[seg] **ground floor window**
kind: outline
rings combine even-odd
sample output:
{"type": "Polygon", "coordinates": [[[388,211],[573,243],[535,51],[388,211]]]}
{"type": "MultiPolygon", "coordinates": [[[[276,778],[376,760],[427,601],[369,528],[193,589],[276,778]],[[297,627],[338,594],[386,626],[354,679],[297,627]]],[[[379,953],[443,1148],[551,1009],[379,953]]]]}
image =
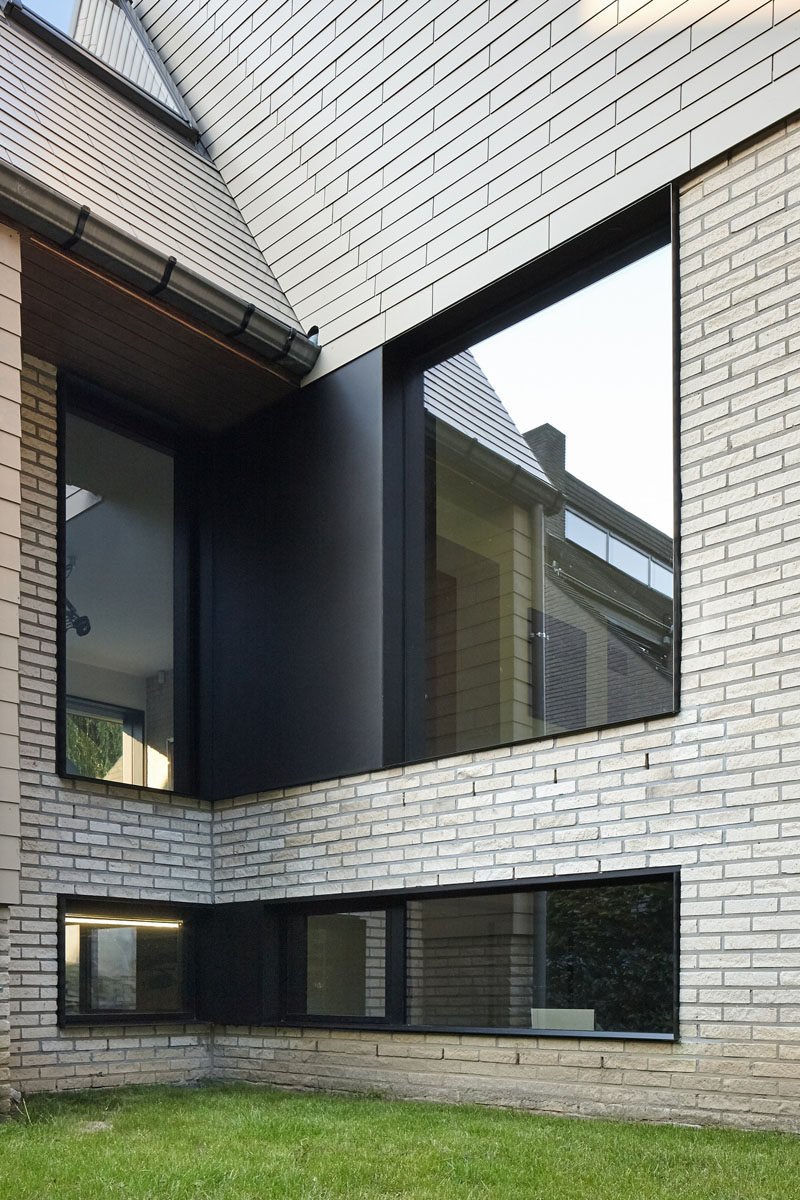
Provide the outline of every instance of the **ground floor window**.
{"type": "Polygon", "coordinates": [[[60,930],[62,944],[60,990],[62,1021],[93,1019],[97,1021],[189,1017],[193,1016],[193,995],[189,937],[191,921],[181,908],[146,908],[135,904],[110,906],[96,900],[71,898],[62,903],[60,930]]]}
{"type": "Polygon", "coordinates": [[[61,899],[60,1016],[62,1023],[180,1019],[253,1026],[307,1026],[369,1030],[595,1037],[637,1037],[668,1041],[677,1038],[678,872],[672,868],[645,873],[633,872],[458,887],[424,888],[333,897],[206,905],[160,905],[70,897],[61,899]]]}
{"type": "Polygon", "coordinates": [[[345,907],[329,901],[289,904],[281,910],[285,985],[280,1011],[286,1022],[399,1025],[415,1029],[669,1036],[675,1035],[676,931],[677,876],[671,872],[657,875],[596,878],[590,881],[406,893],[386,900],[385,906],[356,900],[345,907]]]}

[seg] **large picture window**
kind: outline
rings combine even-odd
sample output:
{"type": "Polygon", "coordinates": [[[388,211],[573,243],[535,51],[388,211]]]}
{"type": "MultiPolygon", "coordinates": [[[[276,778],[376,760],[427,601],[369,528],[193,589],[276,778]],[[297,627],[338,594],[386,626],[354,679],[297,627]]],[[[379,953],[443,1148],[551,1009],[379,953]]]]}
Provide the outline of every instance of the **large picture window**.
{"type": "Polygon", "coordinates": [[[673,502],[671,272],[670,247],[664,246],[428,369],[424,378],[427,442],[425,750],[431,757],[668,713],[674,709],[673,502]]]}
{"type": "Polygon", "coordinates": [[[169,454],[68,411],[64,418],[63,492],[64,630],[64,767],[67,774],[162,789],[173,788],[174,704],[173,615],[173,461],[169,454]]]}

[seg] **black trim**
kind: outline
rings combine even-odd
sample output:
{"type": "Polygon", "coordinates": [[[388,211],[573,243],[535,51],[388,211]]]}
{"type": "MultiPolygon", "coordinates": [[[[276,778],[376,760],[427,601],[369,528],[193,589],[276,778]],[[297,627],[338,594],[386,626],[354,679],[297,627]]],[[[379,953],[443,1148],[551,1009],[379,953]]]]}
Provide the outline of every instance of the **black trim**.
{"type": "Polygon", "coordinates": [[[392,352],[394,362],[405,363],[407,372],[422,371],[579,290],[670,242],[670,187],[665,187],[624,209],[432,318],[421,325],[387,343],[386,350],[392,352]]]}
{"type": "Polygon", "coordinates": [[[679,191],[677,183],[670,188],[670,209],[672,268],[672,339],[673,361],[673,484],[674,516],[673,557],[673,688],[674,708],[676,713],[680,710],[681,690],[682,602],[681,555],[681,517],[682,494],[681,467],[681,400],[680,391],[681,369],[681,303],[679,191]]]}

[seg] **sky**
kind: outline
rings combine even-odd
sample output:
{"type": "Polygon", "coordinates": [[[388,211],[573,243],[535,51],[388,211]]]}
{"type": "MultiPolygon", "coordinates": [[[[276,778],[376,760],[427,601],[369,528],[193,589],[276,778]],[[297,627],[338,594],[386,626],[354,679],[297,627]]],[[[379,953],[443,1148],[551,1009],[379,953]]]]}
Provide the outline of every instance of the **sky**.
{"type": "Polygon", "coordinates": [[[473,347],[473,353],[522,433],[548,421],[566,434],[566,467],[571,473],[669,535],[673,533],[671,282],[670,249],[665,247],[473,347]]]}
{"type": "Polygon", "coordinates": [[[41,16],[51,24],[64,32],[68,32],[72,12],[75,0],[21,0],[25,7],[41,16]]]}

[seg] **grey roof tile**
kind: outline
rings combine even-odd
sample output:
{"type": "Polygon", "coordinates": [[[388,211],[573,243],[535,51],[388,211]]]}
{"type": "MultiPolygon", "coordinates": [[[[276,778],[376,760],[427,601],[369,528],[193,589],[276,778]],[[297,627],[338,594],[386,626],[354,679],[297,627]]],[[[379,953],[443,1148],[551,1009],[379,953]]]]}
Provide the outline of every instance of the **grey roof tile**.
{"type": "Polygon", "coordinates": [[[12,21],[0,16],[0,155],[13,166],[78,203],[166,257],[173,255],[187,268],[279,320],[297,328],[298,319],[271,271],[214,164],[177,134],[12,21]]]}

